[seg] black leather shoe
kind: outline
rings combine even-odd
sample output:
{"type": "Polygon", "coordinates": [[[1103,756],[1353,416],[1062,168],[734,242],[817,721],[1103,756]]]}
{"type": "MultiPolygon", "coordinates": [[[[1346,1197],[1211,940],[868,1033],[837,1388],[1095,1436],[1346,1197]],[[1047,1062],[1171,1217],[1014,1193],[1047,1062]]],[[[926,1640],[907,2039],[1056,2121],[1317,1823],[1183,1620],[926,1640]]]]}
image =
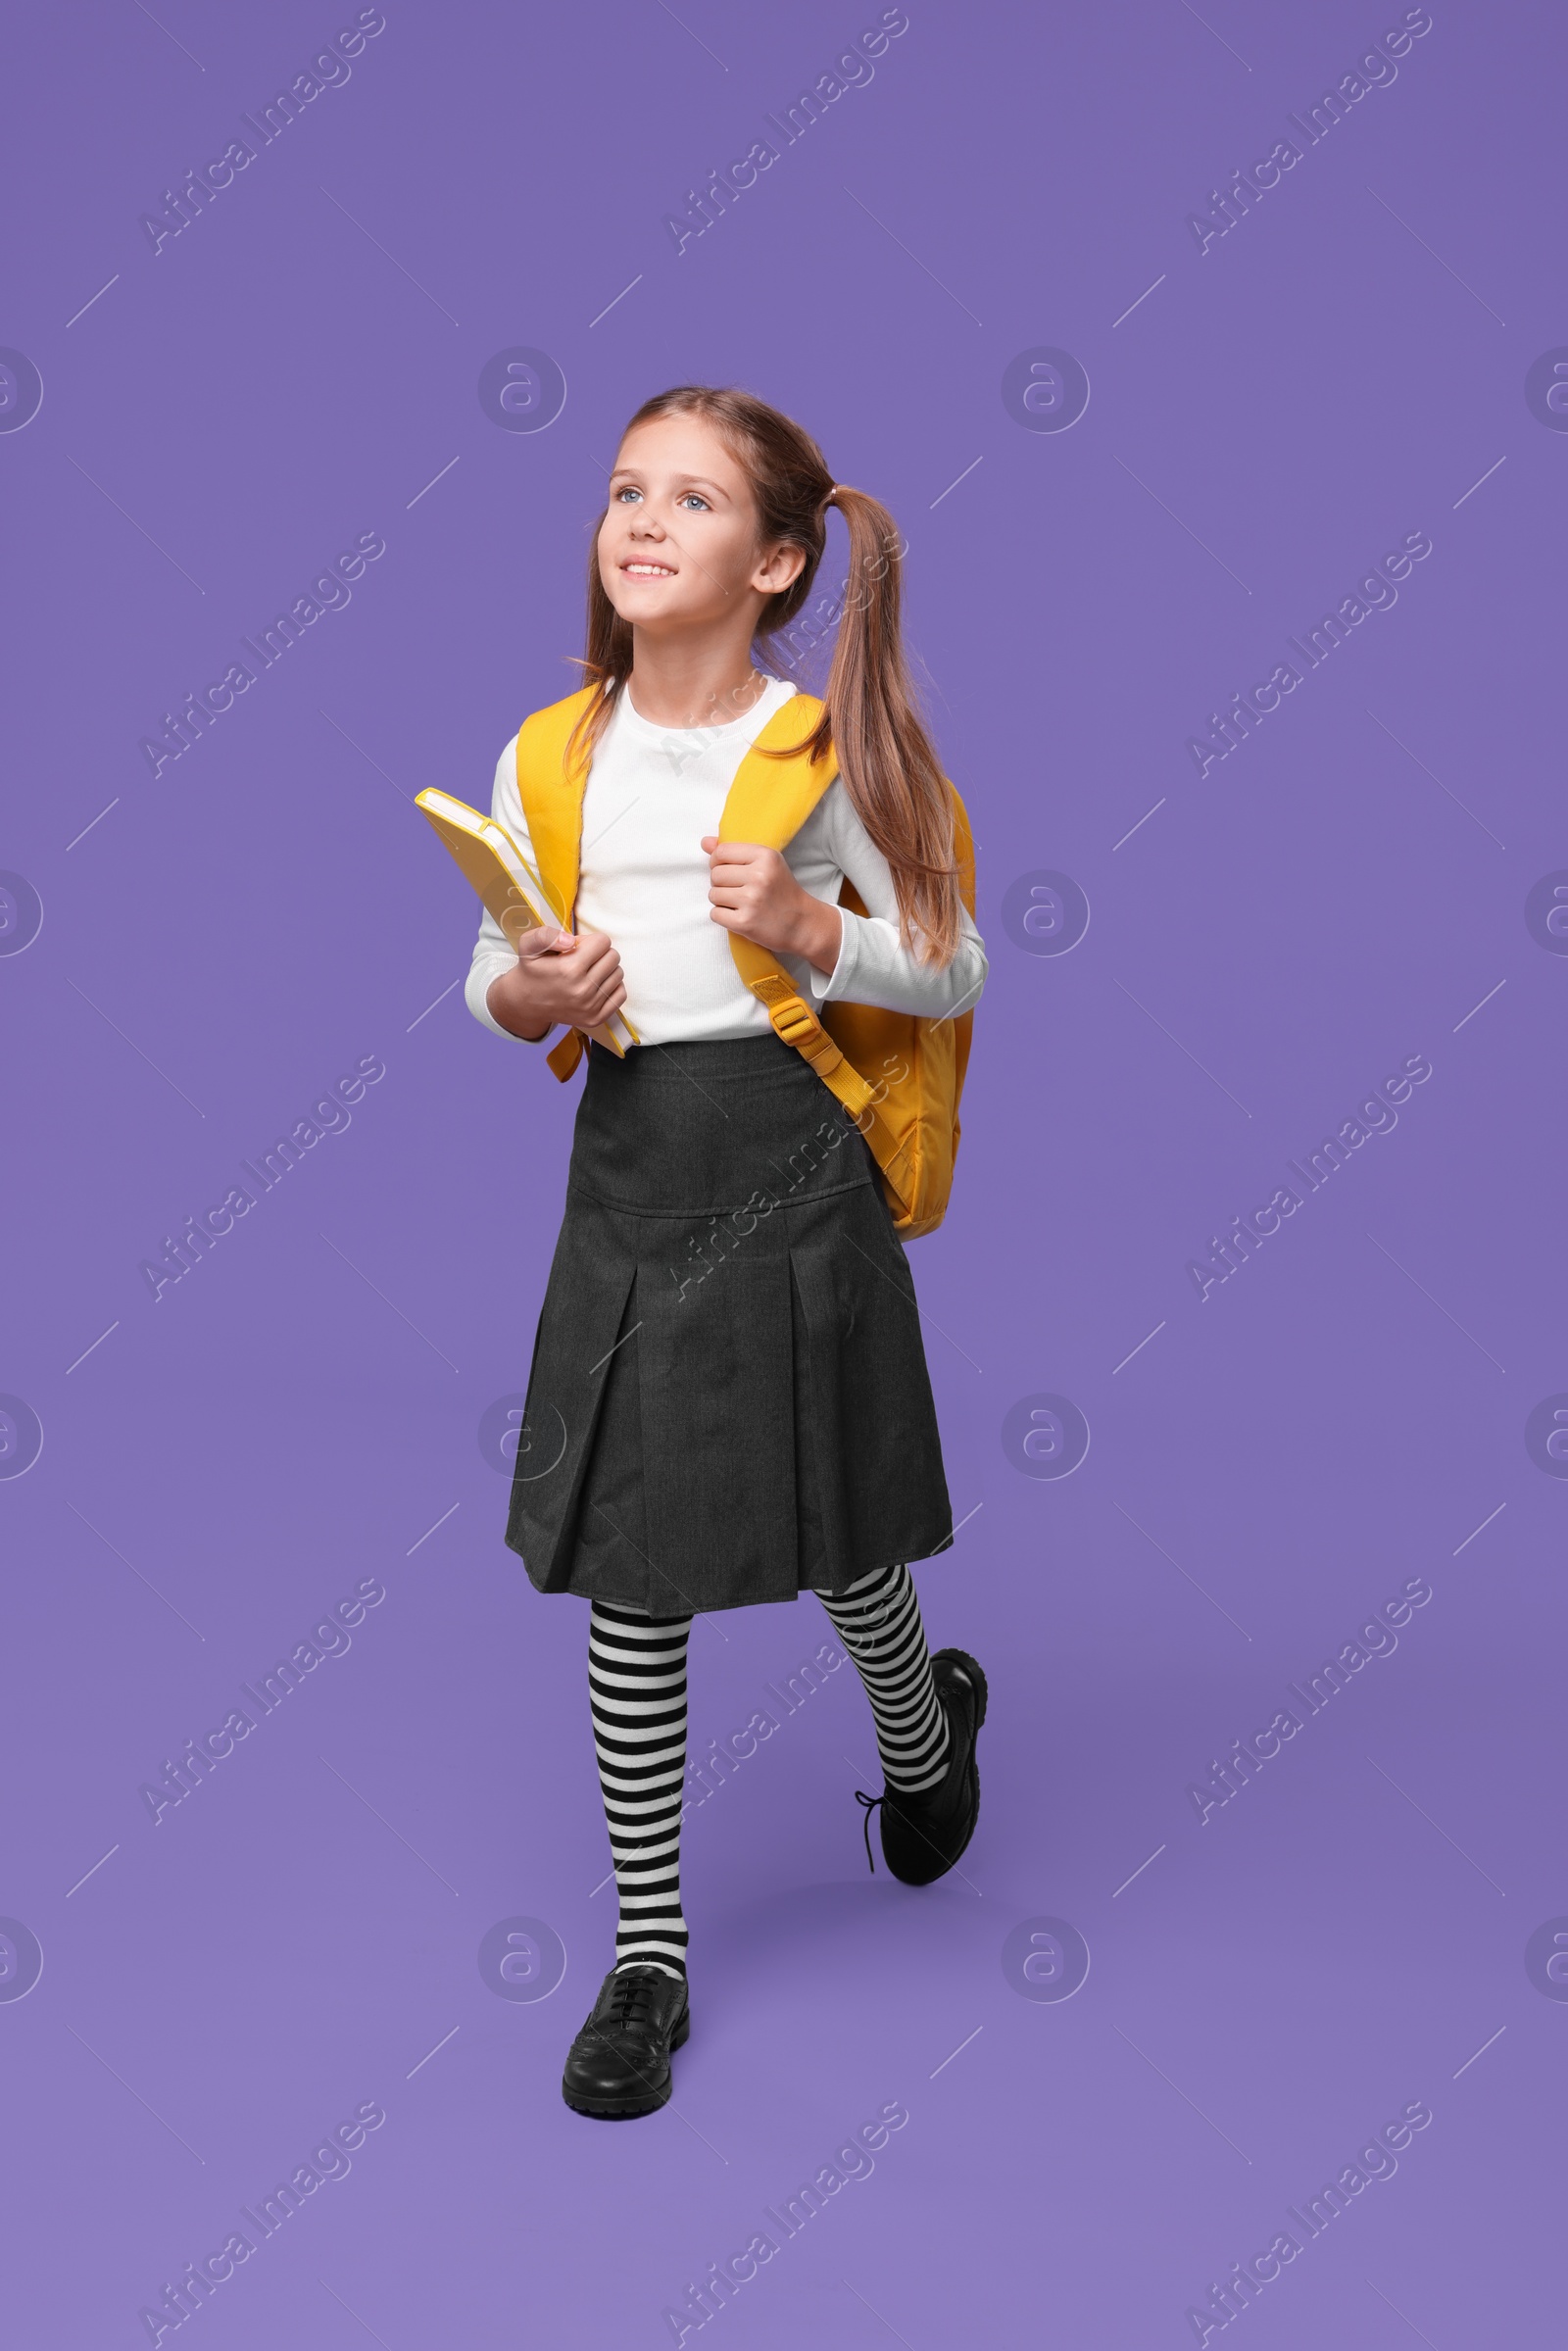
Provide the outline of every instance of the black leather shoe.
{"type": "Polygon", "coordinates": [[[906,1884],[923,1885],[936,1881],[956,1864],[969,1843],[978,1818],[980,1791],[975,1751],[978,1732],[986,1717],[988,1694],[986,1677],[974,1658],[957,1648],[943,1648],[932,1659],[933,1678],[949,1728],[950,1745],[945,1778],[930,1788],[913,1793],[886,1787],[878,1799],[857,1790],[857,1800],[863,1806],[867,1859],[874,1871],[869,1839],[870,1811],[881,1806],[880,1835],[885,1860],[893,1875],[906,1884]]]}
{"type": "Polygon", "coordinates": [[[670,2053],[688,2039],[690,2027],[687,1984],[655,1967],[639,1966],[607,1974],[594,2008],[572,2044],[564,2068],[562,2092],[565,2103],[579,2113],[602,2119],[627,2119],[654,2112],[667,2103],[671,2093],[670,2053]]]}

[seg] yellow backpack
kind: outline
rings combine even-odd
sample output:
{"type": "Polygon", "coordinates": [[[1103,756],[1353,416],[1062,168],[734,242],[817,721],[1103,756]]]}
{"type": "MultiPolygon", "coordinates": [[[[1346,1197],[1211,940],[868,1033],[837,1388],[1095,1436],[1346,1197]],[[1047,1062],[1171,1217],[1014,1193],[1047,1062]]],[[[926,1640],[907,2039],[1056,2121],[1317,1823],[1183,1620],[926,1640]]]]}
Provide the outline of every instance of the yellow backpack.
{"type": "MultiPolygon", "coordinates": [[[[958,1108],[971,1041],[972,1011],[931,1019],[847,1003],[830,1003],[819,1020],[768,951],[731,932],[730,945],[741,978],[762,1004],[779,1038],[799,1051],[850,1115],[877,1160],[900,1239],[915,1239],[937,1228],[947,1209],[959,1135],[958,1108]]],[[[563,926],[572,925],[578,887],[582,806],[588,768],[579,745],[568,769],[565,750],[574,725],[598,688],[588,687],[527,717],[517,736],[517,780],[539,878],[563,926]]],[[[818,699],[798,692],[775,711],[740,763],[719,820],[718,838],[781,849],[794,837],[839,770],[831,750],[813,762],[804,747],[824,707],[818,699]],[[762,759],[757,753],[800,745],[796,759],[762,759]]],[[[973,847],[964,808],[954,790],[955,838],[963,903],[972,916],[974,906],[973,847]]],[[[569,1079],[585,1051],[581,1033],[573,1029],[546,1056],[559,1079],[569,1079]]],[[[863,916],[865,906],[847,879],[839,904],[863,916]]]]}

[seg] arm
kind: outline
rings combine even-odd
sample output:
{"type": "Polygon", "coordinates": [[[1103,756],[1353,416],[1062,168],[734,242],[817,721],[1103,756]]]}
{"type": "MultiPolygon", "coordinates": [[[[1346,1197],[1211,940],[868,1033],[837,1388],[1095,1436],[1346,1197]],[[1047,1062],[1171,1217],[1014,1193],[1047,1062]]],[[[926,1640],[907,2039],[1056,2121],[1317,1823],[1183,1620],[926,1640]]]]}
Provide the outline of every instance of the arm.
{"type": "MultiPolygon", "coordinates": [[[[601,1024],[626,1001],[618,956],[607,936],[592,931],[575,935],[539,929],[522,933],[514,947],[487,909],[483,910],[465,992],[469,1011],[496,1034],[540,1043],[560,1021],[585,1030],[601,1024]]],[[[492,816],[532,862],[532,845],[515,779],[515,737],[498,760],[492,798],[492,816]]]]}
{"type": "Polygon", "coordinates": [[[710,856],[711,920],[776,954],[807,962],[817,974],[831,974],[841,954],[843,919],[841,908],[814,896],[800,885],[784,856],[775,850],[755,844],[720,842],[717,836],[704,836],[700,846],[710,856]]]}
{"type": "Polygon", "coordinates": [[[868,911],[864,917],[840,907],[844,938],[837,961],[826,978],[811,973],[811,992],[815,1004],[836,1001],[859,1003],[928,1018],[944,1018],[971,1009],[985,985],[989,964],[978,930],[966,910],[960,914],[961,936],[953,962],[941,969],[925,962],[900,939],[896,891],[887,861],[871,842],[840,779],[833,783],[798,840],[806,846],[808,831],[817,831],[816,847],[851,881],[868,911]]]}
{"type": "MultiPolygon", "coordinates": [[[[520,1033],[497,1020],[488,1001],[490,986],[516,966],[518,955],[489,909],[483,908],[465,990],[466,1007],[481,1024],[499,1036],[515,1037],[520,1033]]],[[[491,804],[492,820],[503,826],[531,863],[532,846],[515,782],[515,736],[500,755],[495,773],[491,804]]]]}
{"type": "Polygon", "coordinates": [[[901,941],[896,894],[890,868],[867,835],[840,780],[835,780],[784,855],[754,844],[720,844],[709,836],[701,844],[710,857],[712,920],[802,965],[814,1004],[847,1000],[934,1019],[959,1014],[976,1002],[987,974],[987,959],[973,920],[963,911],[958,952],[945,969],[928,964],[901,941]],[[836,904],[841,878],[848,876],[869,911],[862,917],[836,904]],[[810,877],[811,889],[797,879],[798,870],[810,877]]]}

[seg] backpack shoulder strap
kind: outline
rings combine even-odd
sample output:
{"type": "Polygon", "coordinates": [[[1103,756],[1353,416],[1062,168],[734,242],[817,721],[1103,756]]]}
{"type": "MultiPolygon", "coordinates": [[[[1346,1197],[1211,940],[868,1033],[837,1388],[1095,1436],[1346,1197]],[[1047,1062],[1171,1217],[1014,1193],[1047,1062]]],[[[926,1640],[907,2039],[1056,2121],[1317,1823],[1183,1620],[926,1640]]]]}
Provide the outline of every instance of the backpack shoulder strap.
{"type": "MultiPolygon", "coordinates": [[[[579,748],[568,768],[566,754],[573,728],[600,689],[591,685],[528,716],[519,728],[516,743],[517,784],[535,864],[546,898],[564,928],[571,926],[578,888],[583,796],[589,767],[579,748]]],[[[581,1033],[569,1029],[545,1058],[557,1077],[564,1082],[574,1072],[584,1050],[581,1033]]]]}
{"type": "Polygon", "coordinates": [[[734,776],[719,822],[718,838],[782,850],[802,827],[839,772],[831,745],[813,760],[805,746],[821,718],[823,705],[819,699],[798,692],[779,707],[749,747],[734,776]],[[786,759],[759,755],[794,750],[796,757],[786,759]]]}
{"type": "MultiPolygon", "coordinates": [[[[851,1063],[769,952],[731,932],[731,950],[740,977],[763,1005],[776,1034],[802,1053],[859,1129],[893,1193],[901,1195],[906,1142],[876,1106],[888,1090],[873,1087],[851,1063]]],[[[718,837],[782,849],[802,826],[839,770],[831,750],[814,762],[806,756],[803,743],[821,715],[822,704],[814,698],[798,695],[785,704],[760,735],[754,748],[801,744],[801,755],[794,760],[742,759],[724,809],[718,837]]],[[[972,916],[974,908],[974,865],[972,840],[964,805],[950,783],[954,810],[955,848],[963,903],[972,916]]],[[[954,1023],[960,1084],[973,1015],[963,1013],[954,1023]]],[[[839,902],[863,914],[863,903],[846,879],[839,902]]]]}
{"type": "Polygon", "coordinates": [[[534,862],[552,907],[564,927],[570,924],[577,892],[583,796],[589,766],[579,748],[567,770],[566,750],[573,728],[600,689],[592,685],[528,716],[519,728],[516,743],[516,767],[519,796],[528,827],[534,862]]]}
{"type": "MultiPolygon", "coordinates": [[[[813,760],[805,746],[824,708],[819,699],[799,693],[786,701],[762,728],[738,767],[719,822],[718,838],[781,850],[797,834],[839,772],[831,747],[813,760]],[[760,752],[797,747],[797,757],[788,759],[758,757],[760,752]]],[[[731,931],[729,944],[740,978],[764,1006],[776,1035],[803,1054],[823,1082],[858,1123],[870,1116],[874,1126],[861,1126],[875,1150],[873,1088],[855,1070],[769,951],[731,931]]]]}

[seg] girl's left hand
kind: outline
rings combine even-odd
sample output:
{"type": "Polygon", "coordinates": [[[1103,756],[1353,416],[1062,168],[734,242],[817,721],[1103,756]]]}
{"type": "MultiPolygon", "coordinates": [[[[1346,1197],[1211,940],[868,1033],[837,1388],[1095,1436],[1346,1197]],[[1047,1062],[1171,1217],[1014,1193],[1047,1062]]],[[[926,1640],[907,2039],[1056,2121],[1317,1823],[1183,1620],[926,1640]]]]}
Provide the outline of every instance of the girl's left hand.
{"type": "Polygon", "coordinates": [[[704,836],[700,845],[710,856],[711,920],[770,951],[804,956],[815,969],[830,975],[838,963],[842,943],[842,918],[838,907],[822,903],[801,887],[780,852],[755,844],[720,842],[717,836],[704,836]]]}

